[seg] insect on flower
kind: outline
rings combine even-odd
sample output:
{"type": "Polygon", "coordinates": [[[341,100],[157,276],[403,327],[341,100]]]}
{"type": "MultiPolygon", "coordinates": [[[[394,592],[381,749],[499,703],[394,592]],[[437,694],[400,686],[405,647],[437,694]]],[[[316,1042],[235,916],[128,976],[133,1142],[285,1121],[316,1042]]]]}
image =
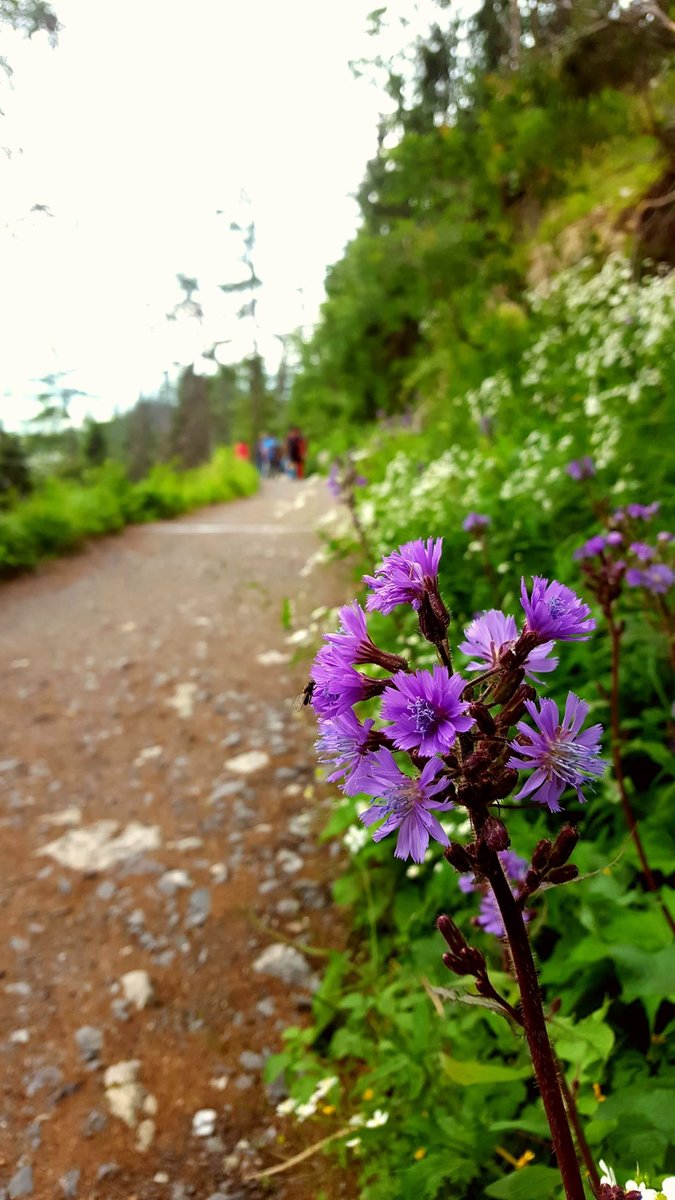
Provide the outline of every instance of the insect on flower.
{"type": "Polygon", "coordinates": [[[314,691],[316,685],[314,679],[309,679],[305,686],[293,701],[293,709],[299,712],[302,708],[311,704],[314,691]]]}

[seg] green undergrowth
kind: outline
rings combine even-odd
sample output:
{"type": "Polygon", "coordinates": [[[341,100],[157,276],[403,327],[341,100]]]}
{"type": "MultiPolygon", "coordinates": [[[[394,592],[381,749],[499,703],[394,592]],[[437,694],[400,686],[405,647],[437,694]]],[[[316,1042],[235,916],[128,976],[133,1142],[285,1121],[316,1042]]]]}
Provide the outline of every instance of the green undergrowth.
{"type": "Polygon", "coordinates": [[[253,493],[257,486],[257,473],[251,465],[235,458],[231,451],[221,447],[209,463],[195,469],[181,472],[168,465],[155,466],[141,482],[132,483],[118,464],[108,463],[90,470],[82,482],[50,479],[36,492],[0,515],[0,576],[8,576],[32,568],[44,559],[75,550],[91,537],[121,530],[125,525],[170,518],[195,509],[253,493]]]}

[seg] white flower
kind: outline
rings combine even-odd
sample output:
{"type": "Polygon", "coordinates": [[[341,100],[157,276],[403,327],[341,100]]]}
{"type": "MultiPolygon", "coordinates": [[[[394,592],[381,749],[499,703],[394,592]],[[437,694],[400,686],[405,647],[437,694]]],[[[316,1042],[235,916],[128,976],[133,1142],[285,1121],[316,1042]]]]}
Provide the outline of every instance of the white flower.
{"type": "Polygon", "coordinates": [[[316,1111],[316,1105],[311,1098],[308,1102],[298,1105],[296,1112],[297,1119],[300,1121],[304,1121],[309,1117],[315,1115],[316,1111]]]}
{"type": "Polygon", "coordinates": [[[290,1097],[280,1102],[276,1107],[276,1113],[281,1116],[289,1115],[295,1112],[296,1106],[296,1101],[290,1097]]]}
{"type": "Polygon", "coordinates": [[[625,1186],[625,1191],[629,1192],[632,1190],[640,1191],[642,1200],[656,1200],[658,1193],[655,1189],[639,1184],[633,1180],[627,1180],[625,1186]]]}
{"type": "Polygon", "coordinates": [[[346,1141],[345,1145],[349,1148],[355,1149],[361,1145],[361,1137],[355,1137],[346,1141]]]}
{"type": "Polygon", "coordinates": [[[348,1123],[350,1127],[357,1128],[363,1126],[365,1122],[364,1116],[360,1113],[356,1113],[350,1118],[348,1123]]]}
{"type": "Polygon", "coordinates": [[[389,1114],[381,1110],[377,1109],[369,1120],[366,1121],[366,1128],[377,1128],[383,1126],[387,1123],[389,1114]]]}
{"type": "Polygon", "coordinates": [[[667,1200],[675,1200],[675,1176],[669,1176],[664,1179],[661,1185],[661,1190],[667,1200]]]}
{"type": "Polygon", "coordinates": [[[332,1077],[327,1077],[319,1081],[315,1088],[312,1099],[323,1099],[332,1089],[339,1082],[337,1077],[331,1076],[332,1077]]]}
{"type": "Polygon", "coordinates": [[[343,838],[343,842],[349,852],[353,855],[357,854],[366,844],[370,840],[368,830],[363,826],[352,825],[347,830],[343,838]]]}
{"type": "Polygon", "coordinates": [[[617,1186],[617,1182],[615,1173],[612,1168],[608,1167],[604,1160],[599,1160],[599,1165],[600,1169],[603,1173],[600,1179],[600,1183],[608,1184],[611,1186],[617,1186]]]}

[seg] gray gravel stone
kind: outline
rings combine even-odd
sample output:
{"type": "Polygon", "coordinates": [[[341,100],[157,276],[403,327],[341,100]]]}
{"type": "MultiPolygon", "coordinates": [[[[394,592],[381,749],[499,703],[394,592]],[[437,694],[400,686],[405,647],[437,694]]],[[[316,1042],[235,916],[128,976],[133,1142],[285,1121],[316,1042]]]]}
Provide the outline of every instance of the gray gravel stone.
{"type": "Polygon", "coordinates": [[[280,980],[287,985],[301,987],[314,992],[318,986],[318,979],[313,973],[307,960],[296,948],[279,943],[268,946],[253,962],[253,969],[257,972],[280,980]]]}
{"type": "Polygon", "coordinates": [[[265,1061],[262,1055],[252,1051],[243,1051],[238,1058],[241,1065],[245,1070],[250,1071],[262,1070],[265,1061]]]}
{"type": "Polygon", "coordinates": [[[185,928],[190,929],[202,926],[206,921],[211,911],[211,897],[208,888],[198,888],[191,895],[188,902],[188,908],[185,920],[185,928]]]}
{"type": "Polygon", "coordinates": [[[107,1127],[108,1121],[106,1115],[98,1109],[92,1109],[87,1115],[82,1126],[82,1132],[84,1137],[89,1138],[101,1132],[107,1127]]]}
{"type": "Polygon", "coordinates": [[[75,1037],[79,1050],[84,1062],[94,1062],[99,1058],[103,1045],[103,1034],[97,1027],[85,1026],[77,1030],[75,1037]]]}
{"type": "Polygon", "coordinates": [[[62,1176],[59,1181],[63,1194],[68,1200],[73,1200],[77,1195],[80,1176],[81,1173],[79,1169],[71,1169],[62,1176]]]}
{"type": "Polygon", "coordinates": [[[8,1193],[11,1200],[17,1200],[21,1197],[30,1196],[33,1194],[33,1177],[31,1165],[27,1164],[19,1168],[9,1182],[8,1193]]]}

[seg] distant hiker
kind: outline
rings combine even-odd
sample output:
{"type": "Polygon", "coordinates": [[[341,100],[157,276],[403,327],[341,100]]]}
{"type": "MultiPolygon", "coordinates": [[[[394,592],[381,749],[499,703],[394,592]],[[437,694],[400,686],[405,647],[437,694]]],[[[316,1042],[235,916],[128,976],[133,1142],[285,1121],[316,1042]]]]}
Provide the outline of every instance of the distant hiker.
{"type": "Polygon", "coordinates": [[[307,442],[297,426],[293,426],[290,430],[287,437],[286,448],[287,455],[293,476],[297,479],[303,479],[307,446],[307,442]]]}
{"type": "Polygon", "coordinates": [[[250,461],[250,449],[248,443],[241,441],[235,442],[234,451],[235,458],[245,461],[250,461]]]}

